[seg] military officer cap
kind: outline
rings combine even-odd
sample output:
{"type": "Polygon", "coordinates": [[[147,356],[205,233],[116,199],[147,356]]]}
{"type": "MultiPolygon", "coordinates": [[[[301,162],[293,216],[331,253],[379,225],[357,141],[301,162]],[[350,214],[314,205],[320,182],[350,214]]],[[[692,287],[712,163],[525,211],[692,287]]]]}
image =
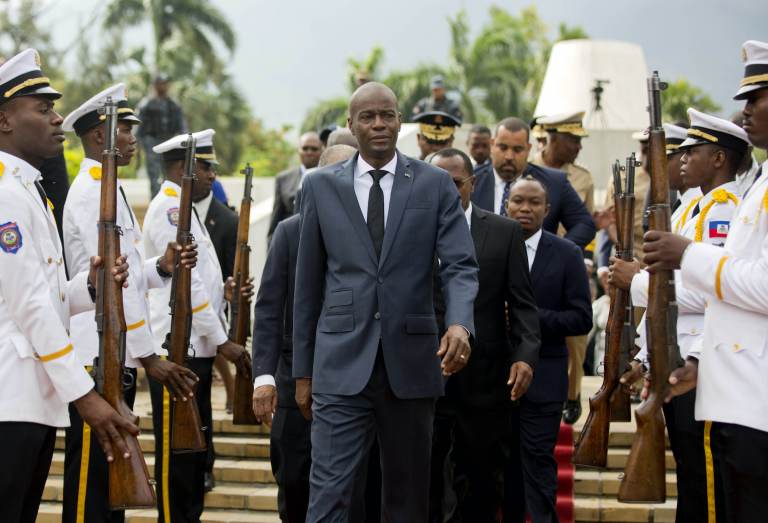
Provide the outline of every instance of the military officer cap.
{"type": "Polygon", "coordinates": [[[36,50],[31,48],[23,51],[9,59],[0,66],[0,104],[22,96],[42,96],[54,100],[58,99],[63,95],[51,87],[49,78],[43,76],[40,58],[36,50]]]}
{"type": "Polygon", "coordinates": [[[540,117],[534,117],[531,121],[529,125],[531,131],[531,135],[534,139],[538,140],[547,138],[547,133],[542,126],[538,121],[540,117]]]}
{"type": "MultiPolygon", "coordinates": [[[[163,159],[167,161],[184,160],[186,153],[186,142],[188,138],[188,134],[180,134],[152,148],[153,152],[163,155],[163,159]]],[[[213,144],[214,129],[206,129],[192,134],[196,141],[195,152],[195,159],[218,165],[213,144]]]]}
{"type": "Polygon", "coordinates": [[[669,155],[678,152],[680,145],[687,139],[687,129],[674,124],[664,123],[663,126],[665,134],[666,153],[669,155]]]}
{"type": "Polygon", "coordinates": [[[635,132],[631,134],[632,139],[638,141],[642,143],[647,142],[649,139],[649,132],[646,128],[645,130],[635,132]]]}
{"type": "Polygon", "coordinates": [[[584,111],[566,113],[550,116],[544,116],[536,118],[536,123],[541,126],[542,130],[549,133],[553,132],[570,134],[579,137],[587,137],[588,133],[583,126],[584,111]]]}
{"type": "Polygon", "coordinates": [[[746,98],[748,93],[759,89],[768,87],[768,43],[754,40],[749,40],[742,45],[742,59],[745,63],[745,67],[744,78],[741,80],[740,87],[734,99],[738,100],[746,98]]]}
{"type": "Polygon", "coordinates": [[[419,114],[414,117],[414,122],[419,123],[420,133],[423,137],[430,141],[437,142],[445,142],[453,137],[456,127],[461,125],[461,120],[450,114],[440,111],[430,111],[419,114]]]}
{"type": "Polygon", "coordinates": [[[99,110],[104,106],[108,98],[117,103],[117,116],[119,121],[127,122],[133,125],[141,122],[136,116],[133,109],[129,106],[125,92],[125,85],[121,82],[102,91],[88,100],[76,109],[65,118],[62,125],[62,129],[67,132],[75,132],[79,137],[91,129],[101,124],[106,118],[103,114],[99,114],[99,110]]]}
{"type": "Polygon", "coordinates": [[[713,144],[733,150],[738,153],[744,154],[750,144],[746,132],[739,126],[727,120],[703,113],[692,108],[688,108],[688,114],[691,126],[687,131],[687,139],[680,144],[679,148],[688,148],[705,144],[713,144]]]}

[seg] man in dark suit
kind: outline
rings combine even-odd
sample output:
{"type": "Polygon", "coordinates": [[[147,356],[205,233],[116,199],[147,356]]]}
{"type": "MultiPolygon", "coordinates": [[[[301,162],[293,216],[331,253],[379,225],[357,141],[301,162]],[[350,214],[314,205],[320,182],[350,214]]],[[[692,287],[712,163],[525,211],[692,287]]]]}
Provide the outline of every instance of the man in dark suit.
{"type": "Polygon", "coordinates": [[[324,147],[319,135],[314,132],[309,132],[302,135],[299,142],[299,151],[300,162],[299,166],[289,169],[278,174],[275,179],[275,191],[273,209],[268,230],[267,241],[270,242],[277,224],[284,219],[294,214],[295,198],[304,176],[308,170],[317,167],[319,159],[324,147]]]}
{"type": "MultiPolygon", "coordinates": [[[[255,306],[252,354],[254,383],[253,410],[258,420],[272,426],[270,433],[270,458],[273,472],[278,485],[278,508],[282,521],[290,523],[303,523],[306,518],[309,494],[309,475],[311,462],[310,423],[299,410],[295,398],[295,387],[292,371],[293,296],[299,238],[299,217],[297,213],[281,222],[276,227],[268,253],[255,306]]],[[[321,158],[320,166],[349,159],[355,152],[354,148],[344,145],[327,148],[321,158]]],[[[297,192],[296,207],[300,204],[297,192]]]]}
{"type": "MultiPolygon", "coordinates": [[[[479,267],[479,290],[474,305],[475,337],[472,344],[473,354],[465,369],[448,380],[445,397],[438,400],[438,415],[449,422],[435,424],[435,440],[442,439],[433,449],[433,476],[434,492],[444,480],[445,460],[437,448],[450,448],[451,440],[454,471],[453,490],[456,496],[457,506],[454,512],[464,522],[496,522],[501,499],[496,485],[503,468],[503,456],[510,451],[506,446],[512,403],[524,394],[530,384],[538,357],[540,341],[538,314],[531,286],[521,226],[516,222],[473,206],[470,201],[474,180],[472,165],[468,156],[457,149],[446,149],[435,153],[431,163],[449,172],[459,192],[466,218],[469,224],[479,267]]],[[[442,509],[435,510],[433,501],[432,521],[446,521],[451,516],[450,491],[443,496],[442,509]]]]}
{"type": "Polygon", "coordinates": [[[504,522],[523,521],[526,507],[534,523],[557,522],[556,506],[557,472],[554,450],[558,435],[563,403],[567,395],[568,381],[568,353],[565,337],[588,333],[592,325],[590,292],[581,249],[571,242],[542,229],[546,216],[550,209],[547,191],[543,183],[532,176],[525,176],[511,188],[508,201],[508,215],[519,222],[523,229],[542,338],[540,353],[535,375],[529,389],[520,402],[517,423],[519,427],[519,454],[513,453],[507,464],[505,480],[504,522]]]}
{"type": "Polygon", "coordinates": [[[358,88],[350,100],[348,126],[359,141],[360,151],[349,161],[314,172],[302,183],[301,226],[294,299],[294,372],[297,402],[303,411],[312,410],[312,467],[310,477],[310,501],[307,521],[347,521],[355,479],[374,438],[379,440],[382,468],[382,519],[396,523],[427,520],[430,450],[435,399],[443,393],[443,378],[460,370],[470,357],[469,337],[474,330],[472,309],[478,286],[472,243],[455,185],[445,172],[396,152],[400,121],[395,93],[381,83],[369,82],[358,88]],[[433,262],[439,258],[439,272],[446,304],[446,334],[439,340],[432,293],[433,262]]]}
{"type": "Polygon", "coordinates": [[[491,148],[491,163],[476,171],[475,189],[472,195],[472,202],[479,207],[503,216],[507,215],[506,205],[510,189],[516,180],[525,175],[529,175],[542,182],[549,195],[550,210],[543,223],[543,229],[556,235],[560,223],[566,230],[565,237],[583,249],[595,236],[595,225],[586,207],[568,180],[564,172],[528,163],[531,146],[530,141],[530,129],[527,123],[517,118],[511,117],[503,120],[497,125],[491,148]]]}

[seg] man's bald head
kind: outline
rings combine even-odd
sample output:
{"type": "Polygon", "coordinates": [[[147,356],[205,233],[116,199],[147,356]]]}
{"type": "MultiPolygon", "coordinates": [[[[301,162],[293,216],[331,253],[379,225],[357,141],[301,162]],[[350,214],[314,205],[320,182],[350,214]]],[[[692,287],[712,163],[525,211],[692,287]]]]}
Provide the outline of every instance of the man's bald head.
{"type": "Polygon", "coordinates": [[[358,142],[357,140],[348,128],[338,128],[329,134],[327,142],[327,147],[341,144],[350,146],[358,150],[358,142]]]}
{"type": "Polygon", "coordinates": [[[349,117],[353,118],[355,114],[359,109],[360,104],[366,101],[374,100],[381,101],[390,101],[396,109],[397,105],[397,98],[394,92],[387,86],[378,82],[367,82],[356,89],[350,99],[348,109],[349,117]]]}
{"type": "Polygon", "coordinates": [[[328,147],[321,156],[317,167],[320,168],[339,162],[345,161],[353,156],[357,151],[357,149],[351,146],[343,144],[339,144],[328,147]]]}
{"type": "Polygon", "coordinates": [[[349,104],[348,127],[358,142],[361,156],[371,165],[376,168],[382,168],[396,153],[396,145],[401,123],[400,115],[395,94],[389,87],[377,82],[369,82],[360,87],[353,93],[349,104]]]}

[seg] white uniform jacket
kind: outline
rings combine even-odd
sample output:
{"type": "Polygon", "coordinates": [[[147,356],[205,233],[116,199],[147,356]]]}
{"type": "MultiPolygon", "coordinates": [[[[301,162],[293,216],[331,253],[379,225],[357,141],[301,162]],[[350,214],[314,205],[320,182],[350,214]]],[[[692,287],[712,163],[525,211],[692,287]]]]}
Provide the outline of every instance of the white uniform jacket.
{"type": "Polygon", "coordinates": [[[696,419],[738,424],[759,430],[768,431],[768,313],[768,171],[768,165],[764,164],[762,175],[747,192],[733,217],[728,237],[723,248],[705,244],[694,244],[687,248],[682,261],[682,279],[687,288],[702,293],[706,300],[704,332],[701,340],[696,407],[696,419]]]}
{"type": "MultiPolygon", "coordinates": [[[[140,367],[138,359],[152,355],[155,351],[149,321],[148,289],[162,287],[167,283],[158,274],[155,266],[157,257],[145,261],[141,228],[133,212],[118,188],[117,201],[117,224],[122,232],[120,243],[121,254],[126,255],[129,266],[129,287],[123,290],[123,305],[127,330],[126,339],[126,366],[132,368],[140,367]]],[[[87,158],[81,163],[79,172],[69,190],[63,213],[63,231],[66,263],[70,274],[87,269],[90,263],[90,257],[96,255],[98,250],[98,228],[101,188],[101,163],[87,158]]],[[[93,310],[71,317],[71,332],[79,362],[84,365],[91,365],[98,354],[99,343],[93,310]]]]}
{"type": "MultiPolygon", "coordinates": [[[[197,244],[198,257],[196,266],[192,271],[191,295],[193,311],[192,329],[190,341],[194,357],[215,357],[218,346],[227,340],[227,334],[225,330],[223,283],[222,273],[214,247],[205,228],[192,210],[191,231],[197,244]]],[[[166,180],[150,204],[145,219],[145,247],[148,256],[161,255],[165,250],[168,242],[176,240],[178,217],[181,189],[177,184],[166,180]]],[[[170,328],[171,319],[169,307],[171,284],[164,288],[150,290],[150,317],[156,349],[160,348],[170,328]]]]}
{"type": "MultiPolygon", "coordinates": [[[[677,223],[673,219],[673,231],[680,225],[678,233],[695,242],[703,242],[720,248],[727,238],[732,218],[739,200],[736,194],[737,188],[735,182],[729,182],[714,189],[706,195],[692,199],[686,206],[690,211],[685,220],[681,217],[677,223]]],[[[685,359],[703,332],[704,326],[705,297],[699,292],[688,288],[681,279],[680,271],[675,272],[677,306],[678,308],[677,331],[681,356],[685,359]]],[[[641,350],[636,358],[645,361],[647,357],[647,341],[643,331],[641,342],[641,350]]],[[[640,306],[647,306],[647,294],[648,276],[645,270],[645,300],[640,306]]],[[[645,329],[645,317],[637,329],[645,329]]]]}
{"type": "Polygon", "coordinates": [[[40,179],[40,172],[24,161],[0,151],[0,421],[32,422],[55,427],[69,426],[67,404],[83,396],[93,388],[93,381],[77,360],[68,331],[70,315],[94,308],[87,289],[87,271],[76,275],[71,281],[67,281],[61,245],[50,205],[43,202],[34,183],[40,179]]]}

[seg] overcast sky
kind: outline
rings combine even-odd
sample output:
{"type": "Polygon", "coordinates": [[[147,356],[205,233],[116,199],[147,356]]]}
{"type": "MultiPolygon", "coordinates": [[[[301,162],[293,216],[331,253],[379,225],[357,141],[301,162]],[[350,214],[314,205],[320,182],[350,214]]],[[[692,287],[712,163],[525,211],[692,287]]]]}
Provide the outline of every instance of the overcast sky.
{"type": "MultiPolygon", "coordinates": [[[[327,0],[323,2],[307,0],[213,0],[228,17],[238,37],[238,47],[232,58],[230,70],[252,107],[254,114],[271,126],[300,123],[307,109],[317,100],[345,94],[346,59],[350,56],[363,58],[375,44],[385,49],[385,70],[406,68],[421,62],[443,62],[447,60],[449,34],[446,17],[465,7],[474,35],[488,19],[488,7],[495,4],[515,13],[533,1],[450,0],[387,0],[381,3],[362,0],[327,0]]],[[[687,77],[692,83],[705,89],[728,115],[741,106],[731,100],[743,71],[739,48],[746,39],[767,39],[768,0],[537,0],[535,4],[540,15],[554,32],[560,22],[583,27],[591,38],[629,41],[642,45],[649,68],[658,69],[664,78],[687,77]]],[[[77,35],[78,27],[89,20],[98,9],[103,9],[104,0],[49,0],[49,9],[42,22],[55,30],[55,42],[61,46],[71,44],[77,35]]],[[[146,29],[130,33],[128,40],[135,44],[148,35],[146,29]]]]}

